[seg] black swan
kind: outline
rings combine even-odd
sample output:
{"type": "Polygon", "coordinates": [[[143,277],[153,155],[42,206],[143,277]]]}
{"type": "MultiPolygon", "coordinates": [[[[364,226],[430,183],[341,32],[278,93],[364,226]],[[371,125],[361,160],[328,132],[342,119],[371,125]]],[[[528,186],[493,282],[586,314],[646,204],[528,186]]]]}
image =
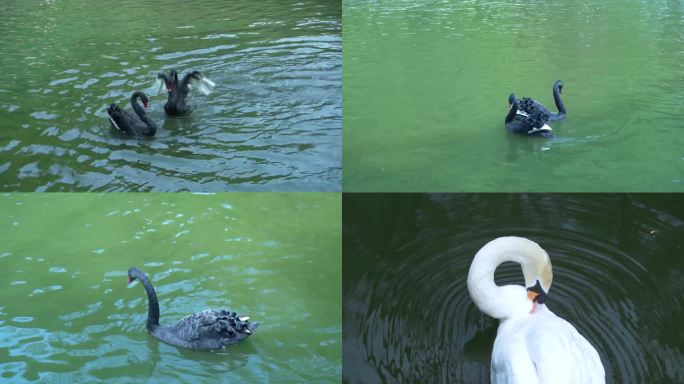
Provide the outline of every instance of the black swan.
{"type": "Polygon", "coordinates": [[[125,134],[134,135],[140,135],[151,136],[155,135],[157,128],[156,124],[146,114],[144,108],[138,104],[137,99],[141,99],[146,109],[148,105],[148,99],[144,93],[137,91],[131,95],[131,105],[137,116],[134,115],[127,111],[123,110],[114,104],[110,105],[107,110],[112,125],[119,131],[125,134]]]}
{"type": "Polygon", "coordinates": [[[176,70],[172,69],[169,74],[161,73],[158,74],[158,79],[164,81],[161,85],[165,85],[168,92],[168,99],[164,107],[167,114],[172,115],[182,115],[187,113],[191,109],[186,102],[186,98],[191,88],[196,87],[201,92],[205,94],[209,94],[211,90],[215,85],[212,81],[205,77],[198,71],[193,71],[185,75],[179,83],[178,74],[176,70]]]}
{"type": "Polygon", "coordinates": [[[518,99],[514,93],[509,96],[509,111],[506,117],[505,122],[506,127],[511,131],[515,133],[531,136],[552,137],[553,133],[551,127],[547,124],[552,121],[557,121],[566,117],[566,110],[561,98],[561,94],[563,86],[562,81],[558,80],[554,83],[553,90],[554,100],[559,113],[551,112],[543,105],[537,101],[530,98],[526,98],[518,99]]]}
{"type": "Polygon", "coordinates": [[[240,316],[235,313],[224,310],[206,310],[184,317],[176,325],[159,325],[159,306],[154,288],[143,271],[133,267],[128,270],[129,284],[138,278],[147,292],[149,307],[147,325],[148,331],[151,335],[164,342],[172,345],[191,349],[212,350],[222,349],[230,345],[235,344],[249,337],[257,328],[260,323],[250,323],[248,317],[240,316]]]}

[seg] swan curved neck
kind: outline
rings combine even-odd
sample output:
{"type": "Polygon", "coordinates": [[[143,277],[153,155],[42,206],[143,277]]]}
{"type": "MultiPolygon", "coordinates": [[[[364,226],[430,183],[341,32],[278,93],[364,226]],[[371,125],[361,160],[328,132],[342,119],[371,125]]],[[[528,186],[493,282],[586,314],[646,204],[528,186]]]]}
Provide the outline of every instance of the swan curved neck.
{"type": "MultiPolygon", "coordinates": [[[[550,262],[546,253],[535,243],[527,239],[516,237],[503,237],[491,241],[479,250],[472,263],[469,271],[467,283],[470,296],[481,311],[492,317],[499,319],[505,319],[518,316],[528,315],[533,307],[533,302],[528,299],[526,290],[523,286],[513,285],[497,286],[494,277],[496,268],[502,263],[508,261],[516,262],[521,265],[525,279],[526,286],[532,286],[539,277],[537,271],[544,271],[548,264],[548,274],[550,274],[550,262]]],[[[544,285],[547,277],[550,285],[550,275],[542,277],[544,285]]]]}
{"type": "Polygon", "coordinates": [[[143,273],[141,276],[137,276],[144,288],[147,294],[148,298],[148,312],[147,327],[148,331],[152,331],[159,326],[159,318],[160,314],[158,300],[154,289],[151,283],[143,273]]]}
{"type": "Polygon", "coordinates": [[[146,103],[147,99],[143,93],[138,91],[138,92],[133,93],[131,97],[131,105],[133,109],[140,118],[143,118],[146,114],[144,108],[140,106],[139,102],[138,104],[138,99],[142,99],[144,103],[145,101],[146,103]]]}
{"type": "Polygon", "coordinates": [[[506,114],[505,123],[507,124],[511,122],[514,118],[517,112],[518,107],[517,102],[517,100],[515,100],[511,106],[507,115],[506,114]]]}
{"type": "Polygon", "coordinates": [[[562,101],[560,91],[560,83],[556,82],[554,85],[553,91],[554,99],[556,106],[559,112],[559,114],[564,115],[566,114],[566,110],[562,101]]]}
{"type": "Polygon", "coordinates": [[[191,78],[199,73],[200,72],[194,71],[187,73],[182,79],[179,84],[179,88],[184,92],[188,92],[188,85],[190,81],[191,78]]]}

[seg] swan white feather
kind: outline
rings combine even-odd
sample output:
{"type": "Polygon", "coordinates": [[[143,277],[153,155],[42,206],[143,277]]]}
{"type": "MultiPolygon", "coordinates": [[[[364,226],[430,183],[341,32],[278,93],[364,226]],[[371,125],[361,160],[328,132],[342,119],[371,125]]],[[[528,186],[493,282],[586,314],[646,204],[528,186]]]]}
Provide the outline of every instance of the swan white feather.
{"type": "Polygon", "coordinates": [[[534,301],[528,297],[528,290],[523,287],[515,285],[497,286],[494,281],[494,272],[498,265],[506,261],[516,262],[521,265],[527,288],[538,283],[546,294],[550,288],[552,277],[551,263],[547,253],[533,241],[518,237],[502,237],[489,242],[475,256],[468,275],[468,289],[473,300],[481,311],[500,320],[491,360],[490,377],[492,384],[566,384],[582,383],[586,384],[605,383],[605,372],[597,351],[570,323],[552,313],[545,305],[534,301]]]}
{"type": "Polygon", "coordinates": [[[552,131],[552,129],[548,124],[544,124],[543,126],[539,128],[535,127],[527,132],[527,134],[532,134],[539,131],[552,131]]]}
{"type": "Polygon", "coordinates": [[[113,125],[118,131],[122,131],[123,133],[123,131],[114,120],[111,116],[107,116],[109,117],[109,119],[113,125]]]}

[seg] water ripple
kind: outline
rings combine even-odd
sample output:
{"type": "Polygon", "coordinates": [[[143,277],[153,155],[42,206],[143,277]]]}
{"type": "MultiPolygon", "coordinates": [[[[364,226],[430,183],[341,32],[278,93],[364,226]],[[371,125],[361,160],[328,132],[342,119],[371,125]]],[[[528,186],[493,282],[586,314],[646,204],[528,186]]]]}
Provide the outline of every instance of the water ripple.
{"type": "Polygon", "coordinates": [[[0,62],[4,73],[22,79],[0,94],[0,111],[6,124],[17,127],[11,138],[0,136],[0,153],[12,162],[0,162],[2,178],[0,188],[8,190],[178,191],[273,190],[340,190],[341,175],[341,6],[305,0],[299,8],[285,2],[237,3],[228,8],[213,1],[190,5],[177,4],[163,21],[145,16],[159,13],[158,7],[125,0],[117,5],[117,13],[131,15],[124,30],[111,16],[88,4],[32,7],[3,7],[8,32],[0,62]],[[161,127],[155,139],[122,137],[110,129],[105,108],[112,102],[130,108],[128,100],[134,90],[150,91],[158,72],[172,68],[182,72],[199,69],[218,84],[211,96],[192,96],[193,114],[182,118],[168,118],[163,112],[164,95],[152,97],[148,115],[161,127]],[[72,21],[62,12],[77,13],[93,28],[68,28],[72,21]],[[204,22],[187,26],[183,14],[205,15],[204,22]],[[47,20],[44,26],[31,21],[24,24],[21,20],[47,20]]]}
{"type": "MultiPolygon", "coordinates": [[[[656,382],[658,378],[677,378],[684,374],[682,370],[666,370],[683,357],[681,352],[672,354],[671,340],[658,336],[677,309],[672,307],[673,287],[682,285],[682,269],[670,270],[668,281],[659,273],[684,226],[683,217],[662,203],[667,199],[596,196],[531,195],[433,196],[396,198],[383,202],[377,198],[363,204],[345,201],[345,217],[344,345],[345,377],[349,382],[486,382],[497,322],[480,312],[469,297],[466,281],[469,266],[476,251],[493,238],[506,235],[524,236],[537,241],[550,255],[554,270],[554,282],[549,294],[548,308],[572,323],[597,349],[604,365],[608,382],[656,382]],[[389,227],[384,229],[362,224],[357,219],[370,217],[379,205],[393,216],[380,215],[389,227]]],[[[518,264],[506,263],[496,269],[497,284],[523,284],[518,264]]]]}

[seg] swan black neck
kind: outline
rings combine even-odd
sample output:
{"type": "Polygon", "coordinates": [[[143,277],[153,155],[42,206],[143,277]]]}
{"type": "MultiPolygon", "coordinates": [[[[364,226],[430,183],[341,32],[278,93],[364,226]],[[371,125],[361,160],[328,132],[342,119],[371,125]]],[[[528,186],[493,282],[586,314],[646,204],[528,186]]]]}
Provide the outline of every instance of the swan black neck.
{"type": "Polygon", "coordinates": [[[182,91],[187,92],[188,90],[188,84],[191,79],[195,79],[197,80],[201,79],[201,75],[199,71],[193,71],[185,75],[181,81],[179,86],[182,91]]]}
{"type": "Polygon", "coordinates": [[[566,110],[562,101],[561,97],[561,93],[563,85],[563,83],[559,80],[557,80],[554,84],[553,90],[554,100],[559,112],[559,114],[565,115],[566,114],[566,110]]]}
{"type": "Polygon", "coordinates": [[[139,102],[138,104],[138,99],[141,99],[144,105],[146,106],[148,102],[148,99],[145,94],[139,91],[137,91],[132,94],[131,99],[131,105],[134,110],[138,116],[142,118],[146,113],[145,112],[144,108],[140,106],[139,102]]]}
{"type": "Polygon", "coordinates": [[[144,288],[148,297],[148,305],[149,307],[148,312],[147,327],[148,331],[153,331],[159,324],[159,318],[160,314],[158,300],[153,286],[144,273],[136,268],[132,268],[129,271],[129,280],[139,279],[144,288]]]}
{"type": "Polygon", "coordinates": [[[512,94],[509,98],[510,108],[508,114],[506,115],[505,122],[507,124],[511,122],[514,118],[517,113],[518,105],[517,98],[513,95],[512,94]]]}

